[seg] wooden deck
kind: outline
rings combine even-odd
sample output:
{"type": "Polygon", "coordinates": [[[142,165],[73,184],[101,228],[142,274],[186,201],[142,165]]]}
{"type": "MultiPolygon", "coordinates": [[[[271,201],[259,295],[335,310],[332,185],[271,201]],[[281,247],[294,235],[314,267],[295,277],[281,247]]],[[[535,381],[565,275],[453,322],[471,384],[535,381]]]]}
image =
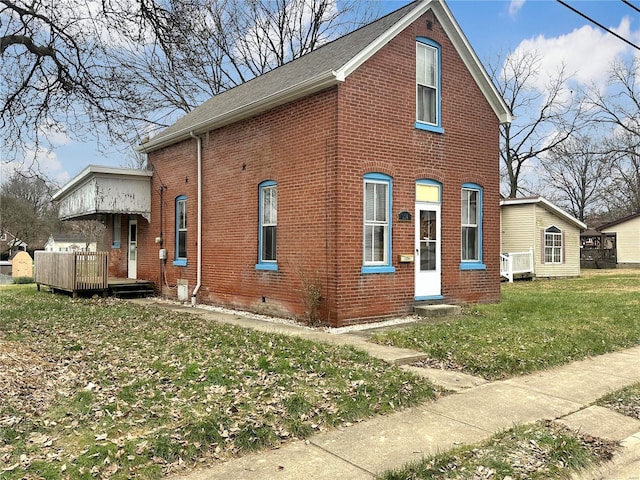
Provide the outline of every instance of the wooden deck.
{"type": "Polygon", "coordinates": [[[105,297],[109,295],[122,297],[147,296],[154,294],[153,282],[141,280],[108,277],[108,252],[52,252],[36,251],[35,256],[35,281],[39,291],[42,284],[54,292],[57,290],[71,293],[75,299],[80,294],[92,295],[98,293],[105,297]]]}

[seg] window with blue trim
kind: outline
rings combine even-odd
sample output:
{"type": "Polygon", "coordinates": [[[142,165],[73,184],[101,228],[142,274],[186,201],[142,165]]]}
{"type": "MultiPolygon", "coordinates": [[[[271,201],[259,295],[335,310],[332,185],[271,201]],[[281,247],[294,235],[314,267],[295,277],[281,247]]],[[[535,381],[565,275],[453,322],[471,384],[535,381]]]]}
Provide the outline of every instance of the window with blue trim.
{"type": "Polygon", "coordinates": [[[175,228],[176,229],[175,236],[176,236],[175,245],[174,265],[183,266],[187,266],[187,198],[184,194],[180,196],[176,197],[175,204],[176,219],[175,228]]]}
{"type": "Polygon", "coordinates": [[[485,269],[486,267],[482,262],[482,187],[476,184],[470,183],[466,183],[462,185],[461,208],[461,229],[462,233],[461,244],[461,269],[485,269]]]}
{"type": "Polygon", "coordinates": [[[259,259],[255,269],[272,270],[277,270],[277,258],[276,254],[277,236],[277,183],[273,181],[264,181],[259,186],[259,259]]]}
{"type": "Polygon", "coordinates": [[[114,214],[112,220],[112,244],[111,248],[115,249],[119,249],[121,246],[121,214],[114,214]]]}
{"type": "Polygon", "coordinates": [[[440,45],[435,41],[422,37],[418,37],[416,44],[416,119],[415,128],[442,133],[443,131],[441,124],[441,91],[440,87],[441,83],[440,66],[440,45]]]}
{"type": "Polygon", "coordinates": [[[392,193],[392,179],[387,175],[376,173],[364,174],[364,187],[363,238],[363,262],[362,273],[381,273],[394,272],[395,268],[391,264],[391,215],[392,193]]]}

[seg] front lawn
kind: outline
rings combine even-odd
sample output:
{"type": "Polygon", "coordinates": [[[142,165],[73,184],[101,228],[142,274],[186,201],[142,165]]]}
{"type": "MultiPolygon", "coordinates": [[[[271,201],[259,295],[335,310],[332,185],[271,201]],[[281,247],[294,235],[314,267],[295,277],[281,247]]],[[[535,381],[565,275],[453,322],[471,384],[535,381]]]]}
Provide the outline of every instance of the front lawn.
{"type": "Polygon", "coordinates": [[[33,286],[0,287],[0,476],[4,479],[33,478],[158,478],[165,472],[196,464],[207,464],[327,429],[434,398],[437,392],[425,381],[356,350],[218,324],[187,314],[156,308],[146,308],[116,299],[73,300],[65,296],[36,292],[33,286]]]}
{"type": "Polygon", "coordinates": [[[372,340],[379,343],[408,348],[425,352],[431,359],[424,364],[457,369],[492,380],[519,375],[640,344],[640,272],[614,272],[605,273],[587,273],[582,277],[574,279],[522,282],[502,285],[502,302],[498,304],[473,306],[465,309],[464,314],[444,323],[419,324],[407,329],[398,329],[375,335],[372,340]]]}

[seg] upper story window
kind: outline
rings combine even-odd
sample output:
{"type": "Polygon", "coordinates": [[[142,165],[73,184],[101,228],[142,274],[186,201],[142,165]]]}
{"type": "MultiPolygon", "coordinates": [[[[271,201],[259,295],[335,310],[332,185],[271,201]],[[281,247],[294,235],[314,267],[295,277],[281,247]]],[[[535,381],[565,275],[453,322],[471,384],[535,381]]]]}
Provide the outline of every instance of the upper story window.
{"type": "Polygon", "coordinates": [[[461,269],[486,269],[486,267],[482,262],[482,188],[478,185],[470,183],[466,183],[462,185],[461,208],[461,269]]]}
{"type": "Polygon", "coordinates": [[[440,47],[438,43],[426,38],[418,37],[416,45],[416,120],[415,127],[421,129],[442,133],[441,121],[440,66],[440,47]]]}
{"type": "Polygon", "coordinates": [[[563,237],[562,232],[559,228],[552,226],[544,230],[544,263],[555,263],[559,264],[562,263],[563,237]]]}
{"type": "Polygon", "coordinates": [[[175,246],[174,265],[185,266],[187,265],[187,197],[183,195],[176,197],[175,212],[176,210],[176,237],[175,246]]]}
{"type": "Polygon", "coordinates": [[[363,219],[363,262],[362,273],[386,273],[396,271],[391,263],[391,218],[392,180],[388,175],[376,173],[369,173],[364,176],[364,195],[363,202],[364,206],[363,219]]]}
{"type": "Polygon", "coordinates": [[[259,257],[256,265],[256,269],[271,270],[278,270],[276,253],[277,237],[277,184],[273,181],[264,181],[259,186],[259,257]]]}

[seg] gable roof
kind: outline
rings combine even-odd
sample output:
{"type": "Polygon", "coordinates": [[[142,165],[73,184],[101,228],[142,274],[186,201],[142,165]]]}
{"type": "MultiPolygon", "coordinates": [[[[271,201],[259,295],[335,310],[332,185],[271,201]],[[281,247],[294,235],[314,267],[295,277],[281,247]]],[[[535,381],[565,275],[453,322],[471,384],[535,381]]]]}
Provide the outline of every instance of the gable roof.
{"type": "Polygon", "coordinates": [[[514,198],[505,198],[500,201],[500,206],[519,205],[531,204],[534,205],[539,205],[548,211],[581,229],[586,229],[588,226],[551,202],[540,196],[532,196],[534,197],[514,198]]]}
{"type": "Polygon", "coordinates": [[[427,11],[432,10],[501,123],[510,123],[512,115],[453,16],[444,0],[417,0],[367,25],[333,41],[309,53],[271,71],[217,95],[181,118],[147,142],[139,146],[138,150],[147,153],[170,145],[191,137],[263,112],[345,81],[348,76],[408,26],[427,11]]]}
{"type": "Polygon", "coordinates": [[[598,230],[602,231],[604,230],[623,223],[633,220],[637,218],[640,218],[640,212],[619,219],[600,226],[598,230]]]}

